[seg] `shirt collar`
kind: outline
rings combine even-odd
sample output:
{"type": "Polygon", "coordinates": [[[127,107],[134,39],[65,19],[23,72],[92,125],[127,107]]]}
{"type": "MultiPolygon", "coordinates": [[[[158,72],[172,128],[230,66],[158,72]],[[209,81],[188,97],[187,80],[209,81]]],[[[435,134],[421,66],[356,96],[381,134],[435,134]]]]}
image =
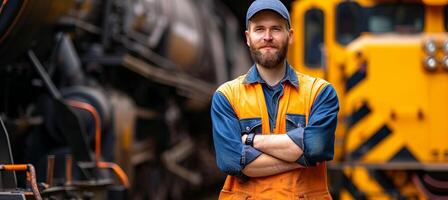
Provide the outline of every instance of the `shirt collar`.
{"type": "MultiPolygon", "coordinates": [[[[254,64],[249,70],[245,79],[243,83],[245,84],[260,83],[266,83],[261,77],[258,72],[256,65],[254,64]]],[[[286,81],[287,81],[291,84],[297,89],[299,84],[297,76],[292,66],[288,63],[286,64],[287,66],[285,75],[283,78],[280,82],[282,83],[286,81]]]]}

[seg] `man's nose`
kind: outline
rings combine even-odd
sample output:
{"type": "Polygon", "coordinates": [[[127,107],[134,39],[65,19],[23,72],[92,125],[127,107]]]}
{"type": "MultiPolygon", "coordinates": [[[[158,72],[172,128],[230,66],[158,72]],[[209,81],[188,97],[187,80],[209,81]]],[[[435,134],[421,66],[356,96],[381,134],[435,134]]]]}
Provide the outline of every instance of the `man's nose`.
{"type": "Polygon", "coordinates": [[[269,30],[266,30],[264,34],[263,40],[264,39],[266,41],[271,41],[273,39],[272,34],[273,33],[269,30]]]}

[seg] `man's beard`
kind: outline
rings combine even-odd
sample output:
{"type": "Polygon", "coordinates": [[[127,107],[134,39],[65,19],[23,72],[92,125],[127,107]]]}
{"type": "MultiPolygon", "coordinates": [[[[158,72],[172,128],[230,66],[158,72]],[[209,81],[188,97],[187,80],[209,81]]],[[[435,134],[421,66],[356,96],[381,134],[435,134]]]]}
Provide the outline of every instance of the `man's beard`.
{"type": "Polygon", "coordinates": [[[255,63],[256,63],[268,69],[272,69],[278,66],[282,66],[280,64],[285,60],[288,48],[288,40],[285,40],[285,42],[283,42],[279,48],[277,53],[273,53],[270,55],[268,55],[267,51],[264,55],[260,50],[255,49],[254,45],[251,41],[250,44],[250,52],[251,56],[255,63]]]}

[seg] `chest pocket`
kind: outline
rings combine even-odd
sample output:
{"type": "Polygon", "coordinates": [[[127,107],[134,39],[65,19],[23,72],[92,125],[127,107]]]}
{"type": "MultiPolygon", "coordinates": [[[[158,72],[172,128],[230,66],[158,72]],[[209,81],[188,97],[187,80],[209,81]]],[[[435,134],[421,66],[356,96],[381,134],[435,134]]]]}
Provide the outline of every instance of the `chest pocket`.
{"type": "Polygon", "coordinates": [[[256,134],[261,133],[262,129],[262,123],[261,118],[248,118],[246,119],[241,119],[239,120],[241,132],[241,134],[256,133],[256,134]]]}
{"type": "Polygon", "coordinates": [[[303,129],[306,125],[306,119],[305,115],[293,114],[286,114],[286,131],[289,131],[299,127],[303,127],[303,129]]]}

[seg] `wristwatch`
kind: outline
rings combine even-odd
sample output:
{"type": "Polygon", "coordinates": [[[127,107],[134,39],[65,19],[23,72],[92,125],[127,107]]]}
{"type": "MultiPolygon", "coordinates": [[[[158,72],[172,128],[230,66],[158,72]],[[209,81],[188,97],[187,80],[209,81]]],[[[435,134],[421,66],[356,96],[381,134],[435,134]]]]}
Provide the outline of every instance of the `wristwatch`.
{"type": "Polygon", "coordinates": [[[254,136],[255,138],[255,133],[249,133],[247,136],[245,143],[246,145],[253,146],[254,136]]]}

